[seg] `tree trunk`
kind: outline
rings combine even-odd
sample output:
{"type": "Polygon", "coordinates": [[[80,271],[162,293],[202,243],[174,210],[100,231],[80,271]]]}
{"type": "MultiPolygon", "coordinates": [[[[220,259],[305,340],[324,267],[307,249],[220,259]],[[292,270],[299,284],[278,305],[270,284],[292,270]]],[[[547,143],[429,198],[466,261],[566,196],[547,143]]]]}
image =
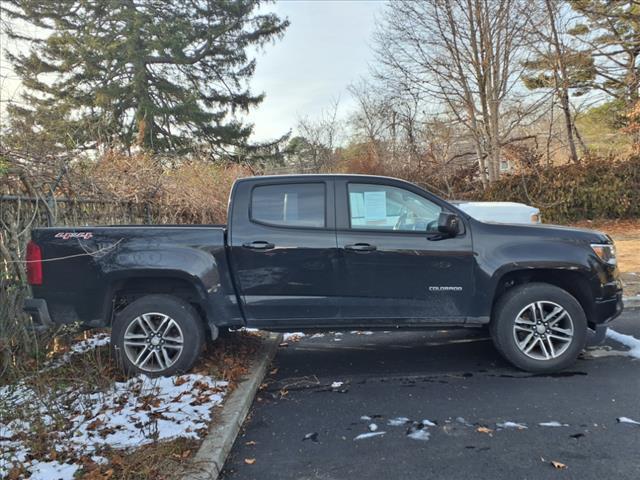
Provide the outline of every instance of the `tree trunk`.
{"type": "Polygon", "coordinates": [[[566,135],[571,161],[577,164],[578,160],[578,156],[573,134],[575,128],[570,108],[569,93],[569,79],[558,33],[557,31],[554,10],[550,0],[545,0],[548,16],[553,38],[553,45],[555,52],[556,59],[554,67],[554,77],[556,85],[556,89],[559,94],[560,103],[564,118],[566,135]]]}

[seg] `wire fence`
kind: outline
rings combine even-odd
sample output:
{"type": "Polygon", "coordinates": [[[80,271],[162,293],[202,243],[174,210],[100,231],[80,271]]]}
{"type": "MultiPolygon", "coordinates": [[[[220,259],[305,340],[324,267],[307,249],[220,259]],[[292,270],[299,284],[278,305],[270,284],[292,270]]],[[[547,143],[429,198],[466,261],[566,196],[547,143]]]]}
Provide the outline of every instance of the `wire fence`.
{"type": "Polygon", "coordinates": [[[26,245],[30,238],[32,229],[40,227],[74,225],[79,226],[92,225],[147,224],[165,221],[171,217],[168,207],[153,204],[82,198],[50,198],[20,195],[0,195],[0,377],[16,357],[16,352],[21,350],[31,353],[38,348],[38,337],[34,332],[29,318],[22,310],[24,300],[29,294],[29,288],[26,281],[26,267],[24,260],[26,245]]]}

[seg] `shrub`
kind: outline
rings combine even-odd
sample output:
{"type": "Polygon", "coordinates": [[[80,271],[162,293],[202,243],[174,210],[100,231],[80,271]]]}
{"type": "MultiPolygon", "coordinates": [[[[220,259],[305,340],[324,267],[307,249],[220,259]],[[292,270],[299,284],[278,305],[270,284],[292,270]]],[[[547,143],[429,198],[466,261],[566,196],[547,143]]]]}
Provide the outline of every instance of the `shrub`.
{"type": "Polygon", "coordinates": [[[484,192],[478,192],[477,198],[481,200],[504,201],[520,201],[539,207],[545,220],[556,222],[567,222],[585,219],[604,218],[616,219],[640,217],[640,155],[626,158],[596,157],[583,159],[579,164],[570,164],[548,167],[543,169],[534,167],[525,169],[521,172],[503,177],[484,192]]]}

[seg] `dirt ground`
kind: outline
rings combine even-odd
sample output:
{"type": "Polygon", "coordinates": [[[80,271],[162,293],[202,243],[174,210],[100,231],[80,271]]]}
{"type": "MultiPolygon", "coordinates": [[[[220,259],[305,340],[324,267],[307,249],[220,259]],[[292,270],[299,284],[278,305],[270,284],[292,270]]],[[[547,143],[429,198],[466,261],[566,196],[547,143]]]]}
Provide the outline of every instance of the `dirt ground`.
{"type": "Polygon", "coordinates": [[[619,267],[625,290],[625,296],[640,296],[640,219],[632,220],[615,220],[585,221],[574,224],[574,226],[598,230],[607,233],[614,239],[617,251],[619,267]]]}

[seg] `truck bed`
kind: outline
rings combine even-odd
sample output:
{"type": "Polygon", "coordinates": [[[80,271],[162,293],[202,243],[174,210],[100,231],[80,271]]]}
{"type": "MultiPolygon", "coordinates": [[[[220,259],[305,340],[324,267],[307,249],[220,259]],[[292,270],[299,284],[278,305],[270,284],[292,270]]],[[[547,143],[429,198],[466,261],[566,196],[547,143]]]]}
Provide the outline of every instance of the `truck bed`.
{"type": "Polygon", "coordinates": [[[229,273],[225,240],[226,225],[118,225],[91,227],[55,227],[35,229],[32,233],[32,240],[41,248],[43,277],[42,284],[32,286],[34,297],[46,300],[52,322],[60,324],[82,321],[90,326],[104,326],[109,323],[113,312],[114,289],[144,289],[152,285],[161,292],[172,293],[175,289],[185,288],[188,282],[197,281],[202,295],[220,297],[207,304],[221,302],[222,308],[231,305],[229,318],[234,322],[242,322],[229,273]]]}

